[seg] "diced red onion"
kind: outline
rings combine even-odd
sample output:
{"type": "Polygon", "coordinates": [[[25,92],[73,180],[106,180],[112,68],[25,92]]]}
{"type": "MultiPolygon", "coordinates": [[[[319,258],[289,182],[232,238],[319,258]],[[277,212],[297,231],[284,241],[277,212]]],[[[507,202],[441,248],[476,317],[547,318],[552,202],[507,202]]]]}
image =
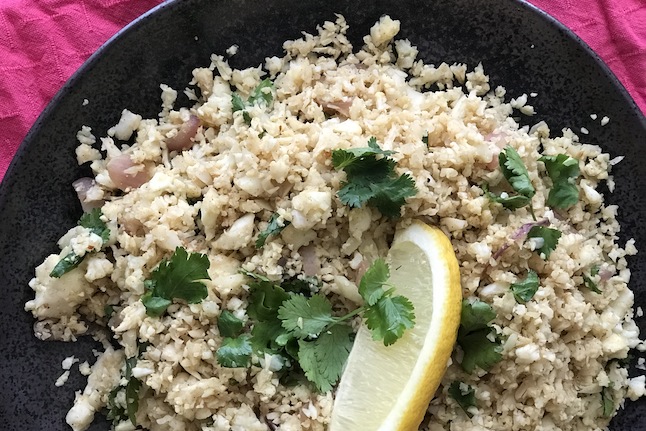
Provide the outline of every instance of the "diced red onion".
{"type": "Polygon", "coordinates": [[[187,121],[183,123],[176,135],[170,138],[166,139],[166,145],[169,151],[182,151],[191,148],[194,144],[194,139],[201,124],[200,120],[196,115],[191,115],[187,121]]]}
{"type": "Polygon", "coordinates": [[[129,154],[122,154],[108,161],[107,168],[110,178],[115,185],[115,186],[124,191],[130,188],[137,188],[148,181],[150,178],[150,173],[146,166],[142,164],[135,164],[131,159],[129,154]]]}
{"type": "Polygon", "coordinates": [[[302,263],[303,271],[306,276],[315,276],[319,274],[321,268],[319,259],[318,258],[314,244],[312,244],[305,246],[301,247],[298,251],[302,259],[302,263]]]}
{"type": "Polygon", "coordinates": [[[324,101],[320,103],[324,111],[328,113],[337,113],[346,118],[350,118],[350,109],[353,102],[353,98],[346,100],[337,100],[330,102],[326,102],[324,101]]]}
{"type": "Polygon", "coordinates": [[[73,182],[72,185],[77,194],[79,200],[81,205],[84,212],[88,212],[95,208],[99,208],[103,205],[104,201],[102,200],[89,200],[87,194],[90,189],[96,185],[95,179],[87,177],[83,177],[73,182]]]}

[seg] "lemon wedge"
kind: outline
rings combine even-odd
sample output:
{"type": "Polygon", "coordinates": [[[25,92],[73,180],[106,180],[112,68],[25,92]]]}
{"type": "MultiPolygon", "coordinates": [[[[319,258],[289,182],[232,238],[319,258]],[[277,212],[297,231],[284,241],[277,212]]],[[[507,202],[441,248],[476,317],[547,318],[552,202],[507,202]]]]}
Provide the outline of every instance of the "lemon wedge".
{"type": "Polygon", "coordinates": [[[455,342],[460,320],[462,298],[458,263],[450,241],[441,230],[415,220],[411,225],[397,232],[388,256],[391,273],[390,282],[395,288],[395,295],[404,295],[413,303],[416,318],[414,327],[404,333],[403,337],[387,348],[382,342],[372,340],[370,331],[363,323],[358,331],[335,397],[329,431],[378,431],[417,430],[423,419],[429,403],[442,379],[455,342]]]}

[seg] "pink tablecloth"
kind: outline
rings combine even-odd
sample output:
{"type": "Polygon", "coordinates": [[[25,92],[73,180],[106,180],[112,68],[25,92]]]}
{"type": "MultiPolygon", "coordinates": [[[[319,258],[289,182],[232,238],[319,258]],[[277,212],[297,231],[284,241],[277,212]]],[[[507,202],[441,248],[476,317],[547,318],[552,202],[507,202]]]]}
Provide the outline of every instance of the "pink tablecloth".
{"type": "MultiPolygon", "coordinates": [[[[121,28],[138,16],[163,0],[0,0],[0,171],[1,179],[20,143],[43,108],[74,71],[103,43],[121,28]]],[[[646,111],[646,0],[528,0],[558,19],[572,29],[600,55],[615,73],[644,112],[646,111]]]]}

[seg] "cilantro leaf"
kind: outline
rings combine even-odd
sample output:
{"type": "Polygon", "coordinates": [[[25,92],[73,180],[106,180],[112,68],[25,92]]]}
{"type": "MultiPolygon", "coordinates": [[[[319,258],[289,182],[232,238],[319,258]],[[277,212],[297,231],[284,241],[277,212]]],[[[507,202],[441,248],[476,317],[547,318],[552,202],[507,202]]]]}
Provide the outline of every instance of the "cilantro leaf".
{"type": "Polygon", "coordinates": [[[389,267],[388,266],[383,259],[377,259],[366,271],[360,280],[359,289],[359,293],[367,304],[371,306],[375,305],[380,298],[384,295],[384,291],[383,287],[387,282],[390,275],[389,267]]]}
{"type": "Polygon", "coordinates": [[[273,101],[273,95],[272,91],[274,87],[273,82],[269,79],[264,79],[261,83],[257,85],[246,102],[250,105],[261,103],[268,105],[273,101]]]}
{"type": "Polygon", "coordinates": [[[543,162],[546,168],[548,175],[552,181],[552,185],[546,202],[549,206],[557,208],[566,209],[577,203],[579,199],[579,192],[575,183],[576,179],[579,175],[579,161],[565,154],[560,154],[552,156],[542,156],[539,160],[543,162]]]}
{"type": "Polygon", "coordinates": [[[227,368],[249,367],[252,352],[252,348],[249,334],[243,334],[236,338],[232,338],[228,337],[223,339],[221,346],[216,353],[219,364],[227,368]]]}
{"type": "Polygon", "coordinates": [[[462,304],[460,328],[460,332],[466,334],[475,331],[488,328],[488,324],[496,317],[496,313],[490,305],[480,300],[471,301],[464,299],[462,304]]]}
{"type": "Polygon", "coordinates": [[[500,361],[502,357],[502,340],[496,335],[491,334],[496,331],[488,324],[494,319],[496,315],[490,305],[478,300],[473,301],[463,300],[462,304],[461,321],[457,339],[458,343],[462,349],[464,354],[461,365],[464,370],[470,373],[478,366],[487,372],[495,363],[500,361]],[[494,341],[490,340],[491,336],[494,341]]]}
{"type": "Polygon", "coordinates": [[[499,153],[499,165],[504,176],[514,190],[520,194],[529,198],[533,197],[535,193],[535,190],[532,184],[527,170],[521,158],[516,150],[512,146],[507,146],[504,150],[499,153]]]}
{"type": "MultiPolygon", "coordinates": [[[[332,158],[333,166],[337,169],[344,169],[349,166],[363,163],[362,162],[362,158],[369,156],[378,156],[376,155],[388,156],[394,154],[394,151],[382,150],[378,145],[375,137],[370,137],[368,143],[368,147],[363,147],[335,150],[333,151],[332,158]]],[[[381,160],[383,159],[375,159],[375,161],[381,160]]]]}
{"type": "Polygon", "coordinates": [[[367,308],[364,313],[365,320],[368,327],[372,332],[372,336],[373,340],[382,340],[385,346],[391,345],[401,337],[406,329],[411,329],[414,325],[415,317],[413,304],[405,296],[399,296],[391,297],[389,294],[392,290],[385,293],[374,305],[367,308]]]}
{"type": "Polygon", "coordinates": [[[271,217],[265,230],[259,233],[258,237],[255,243],[256,248],[262,248],[265,244],[269,236],[273,236],[279,233],[291,223],[286,221],[279,222],[280,216],[275,212],[271,217]]]}
{"type": "Polygon", "coordinates": [[[492,201],[501,204],[504,208],[508,209],[513,210],[525,207],[531,202],[531,198],[521,195],[506,195],[501,194],[500,196],[494,194],[486,189],[485,192],[488,198],[492,201]]]}
{"type": "Polygon", "coordinates": [[[320,392],[324,393],[330,391],[341,375],[345,363],[352,347],[353,342],[351,338],[352,330],[348,325],[336,325],[324,332],[316,339],[312,341],[299,340],[298,361],[306,376],[317,388],[320,392]]]}
{"type": "Polygon", "coordinates": [[[511,284],[511,289],[515,299],[519,303],[525,303],[532,299],[538,289],[539,285],[539,279],[537,274],[534,270],[529,270],[527,276],[524,280],[511,284]]]}
{"type": "Polygon", "coordinates": [[[500,204],[507,209],[514,210],[530,205],[529,209],[533,217],[533,210],[531,206],[531,199],[535,194],[535,190],[532,184],[527,170],[522,160],[516,150],[512,146],[508,146],[498,154],[499,165],[504,177],[518,195],[511,195],[504,193],[497,195],[489,191],[487,183],[482,186],[485,193],[490,200],[500,204]]]}
{"type": "Polygon", "coordinates": [[[250,284],[250,291],[249,304],[247,310],[248,316],[257,321],[264,321],[276,319],[278,315],[278,310],[282,303],[290,298],[289,294],[279,286],[271,282],[265,281],[261,281],[250,284]]]}
{"type": "Polygon", "coordinates": [[[223,310],[218,318],[217,326],[222,337],[235,337],[239,335],[242,330],[244,326],[244,322],[240,319],[235,316],[231,311],[227,310],[223,310]]]}
{"type": "Polygon", "coordinates": [[[59,278],[66,273],[77,267],[83,260],[86,256],[77,256],[74,252],[70,252],[59,261],[52,270],[49,275],[54,278],[59,278]]]}
{"type": "Polygon", "coordinates": [[[448,395],[455,400],[469,418],[473,417],[473,414],[468,411],[469,407],[475,407],[476,405],[475,391],[472,387],[466,384],[459,381],[453,381],[448,390],[448,395]]]}
{"type": "Polygon", "coordinates": [[[102,239],[104,244],[108,242],[110,235],[110,230],[105,222],[101,220],[102,212],[99,208],[94,208],[89,212],[82,215],[79,220],[79,225],[90,230],[93,233],[97,235],[102,239]]]}
{"type": "Polygon", "coordinates": [[[232,112],[243,111],[246,107],[245,103],[244,101],[238,93],[233,93],[232,96],[232,112]]]}
{"type": "Polygon", "coordinates": [[[487,329],[471,332],[467,335],[459,338],[458,342],[464,353],[463,359],[461,365],[466,372],[471,373],[478,366],[487,372],[491,367],[502,359],[502,342],[495,336],[495,341],[491,341],[488,337],[491,331],[487,329]]]}
{"type": "Polygon", "coordinates": [[[156,317],[162,315],[173,299],[182,299],[190,303],[199,303],[209,295],[206,285],[201,280],[210,279],[207,271],[210,265],[207,255],[194,253],[188,254],[184,248],[178,246],[170,259],[162,261],[151,273],[147,285],[149,289],[147,293],[142,296],[142,301],[146,307],[147,314],[156,317]]]}
{"type": "Polygon", "coordinates": [[[584,274],[582,275],[584,282],[584,286],[588,289],[598,294],[601,294],[602,292],[599,288],[597,284],[593,279],[596,275],[596,273],[598,273],[598,266],[597,268],[597,272],[595,272],[593,267],[592,271],[591,269],[591,274],[592,275],[588,276],[584,274]]]}
{"type": "Polygon", "coordinates": [[[405,204],[405,199],[418,193],[411,175],[405,174],[397,176],[394,169],[396,165],[395,160],[388,157],[393,152],[382,150],[373,136],[368,143],[368,147],[334,150],[331,155],[334,168],[345,170],[347,180],[343,182],[337,194],[342,203],[353,208],[367,204],[378,209],[384,215],[392,218],[400,216],[401,206],[405,204]]]}
{"type": "Polygon", "coordinates": [[[143,382],[132,376],[132,369],[137,365],[138,357],[131,357],[126,359],[125,364],[125,368],[123,375],[127,382],[125,386],[118,385],[109,393],[107,405],[108,409],[107,419],[112,420],[114,424],[129,419],[132,424],[137,427],[136,416],[139,405],[139,392],[143,382]],[[125,407],[117,401],[117,395],[124,390],[125,407]]]}
{"type": "Polygon", "coordinates": [[[152,291],[148,291],[143,295],[141,299],[146,309],[147,314],[152,317],[157,317],[161,316],[172,303],[172,300],[153,295],[152,291]]]}
{"type": "MultiPolygon", "coordinates": [[[[110,235],[110,231],[106,223],[101,220],[102,213],[99,208],[94,208],[89,213],[85,213],[79,218],[78,225],[88,229],[93,233],[101,237],[103,245],[108,242],[110,235]]],[[[49,275],[54,278],[59,278],[66,273],[79,266],[86,256],[77,256],[74,252],[70,252],[59,261],[52,270],[49,275]]]]}
{"type": "Polygon", "coordinates": [[[555,249],[559,239],[560,239],[562,233],[558,229],[554,229],[542,226],[533,226],[528,232],[526,241],[532,238],[539,238],[543,240],[543,242],[538,249],[539,253],[543,259],[548,259],[552,251],[555,249]]]}
{"type": "Polygon", "coordinates": [[[309,298],[299,295],[292,295],[291,298],[283,302],[278,310],[278,316],[281,321],[283,327],[299,338],[305,338],[309,336],[315,336],[320,333],[329,325],[337,321],[332,315],[332,306],[328,299],[321,295],[317,294],[309,298]]]}
{"type": "Polygon", "coordinates": [[[614,399],[612,395],[611,388],[609,387],[603,387],[601,394],[602,413],[603,417],[608,418],[612,417],[615,409],[614,399]]]}
{"type": "Polygon", "coordinates": [[[247,111],[248,107],[258,104],[264,104],[268,106],[273,101],[273,84],[269,79],[265,79],[254,89],[248,99],[245,102],[238,93],[233,93],[231,101],[232,103],[232,112],[242,111],[244,120],[247,124],[251,124],[251,117],[247,111]]]}
{"type": "Polygon", "coordinates": [[[138,411],[139,403],[139,391],[142,385],[141,381],[135,378],[131,377],[128,382],[126,386],[125,392],[126,400],[126,412],[129,419],[133,425],[137,426],[136,417],[136,412],[138,411]]]}

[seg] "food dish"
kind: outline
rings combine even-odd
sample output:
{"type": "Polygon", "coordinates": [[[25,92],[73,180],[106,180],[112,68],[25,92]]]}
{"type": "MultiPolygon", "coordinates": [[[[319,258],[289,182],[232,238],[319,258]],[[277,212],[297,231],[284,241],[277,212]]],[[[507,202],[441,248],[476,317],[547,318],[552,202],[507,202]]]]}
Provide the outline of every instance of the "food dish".
{"type": "MultiPolygon", "coordinates": [[[[638,160],[639,154],[637,146],[640,138],[640,133],[643,133],[643,124],[639,123],[644,121],[635,113],[631,114],[630,108],[631,108],[630,102],[621,99],[622,94],[624,98],[626,95],[620,92],[622,91],[612,87],[612,85],[606,89],[606,93],[604,94],[602,82],[606,84],[606,79],[599,81],[603,76],[603,70],[598,70],[594,69],[594,62],[588,64],[588,66],[597,72],[596,81],[593,76],[588,76],[587,79],[591,79],[594,84],[588,90],[600,97],[606,96],[608,99],[601,101],[599,105],[595,105],[595,100],[587,100],[584,96],[583,100],[576,100],[578,96],[580,98],[582,94],[591,94],[588,92],[577,92],[574,96],[574,105],[571,110],[565,109],[563,105],[555,107],[551,106],[549,110],[547,108],[545,111],[556,117],[554,121],[548,120],[551,124],[564,125],[571,125],[576,122],[580,121],[583,124],[586,120],[586,113],[598,112],[601,113],[606,112],[611,109],[614,103],[617,105],[613,111],[611,122],[605,129],[598,128],[598,132],[594,130],[592,125],[587,125],[587,128],[594,132],[591,135],[591,139],[602,139],[605,133],[612,133],[620,137],[620,141],[623,146],[618,148],[612,150],[617,152],[614,154],[623,154],[627,155],[627,165],[622,167],[628,169],[632,172],[639,172],[639,169],[643,169],[643,166],[640,167],[638,160]],[[607,132],[608,129],[612,130],[613,121],[617,118],[621,118],[623,120],[628,120],[628,122],[622,129],[615,129],[611,132],[607,132]],[[587,102],[587,105],[581,106],[582,101],[587,102]],[[580,114],[579,110],[583,110],[584,114],[580,114]],[[579,112],[579,116],[577,119],[577,112],[579,112]],[[588,110],[584,110],[586,107],[588,110]]],[[[67,194],[68,203],[63,202],[66,199],[61,199],[58,197],[51,199],[48,203],[46,199],[38,200],[39,204],[47,203],[47,207],[54,217],[54,218],[49,220],[53,223],[51,226],[52,230],[49,234],[49,238],[23,238],[28,240],[23,244],[22,244],[17,241],[10,241],[11,237],[9,233],[12,231],[17,232],[26,232],[28,230],[25,225],[12,227],[11,229],[6,231],[7,235],[2,237],[6,239],[7,243],[4,247],[8,248],[11,244],[11,247],[29,247],[25,250],[37,249],[42,250],[43,247],[47,247],[46,244],[53,244],[54,240],[64,231],[66,226],[72,225],[78,216],[78,208],[71,208],[68,206],[74,199],[71,189],[67,194]],[[65,211],[70,211],[66,215],[65,211]]],[[[119,112],[121,107],[126,106],[133,106],[132,109],[145,114],[146,115],[154,115],[154,106],[146,108],[142,106],[137,110],[136,101],[115,100],[112,107],[98,105],[100,106],[87,109],[95,109],[96,111],[89,114],[87,118],[98,118],[96,116],[107,115],[107,112],[119,112]]],[[[630,231],[632,226],[630,225],[631,217],[637,217],[632,219],[635,227],[639,214],[644,214],[639,212],[639,207],[635,207],[640,203],[639,199],[631,199],[629,193],[632,193],[624,188],[622,192],[621,184],[618,184],[619,191],[618,189],[617,196],[622,197],[620,193],[626,193],[629,199],[624,204],[622,201],[622,208],[626,207],[626,211],[630,212],[631,216],[627,216],[628,220],[627,230],[630,231]]],[[[183,77],[188,76],[185,72],[180,79],[179,77],[158,76],[150,78],[150,86],[148,90],[150,93],[150,100],[157,100],[156,89],[157,82],[167,82],[175,84],[177,87],[181,88],[182,82],[186,80],[183,77]]],[[[442,52],[447,47],[452,46],[446,40],[442,40],[442,35],[447,35],[443,33],[436,38],[429,36],[429,40],[437,40],[442,41],[435,49],[439,49],[440,55],[436,57],[432,54],[438,51],[434,51],[433,47],[428,46],[423,48],[424,52],[429,53],[431,59],[435,59],[440,60],[444,59],[451,60],[451,55],[456,55],[455,51],[451,52],[442,52]]],[[[531,85],[535,86],[536,92],[540,94],[543,93],[547,94],[551,87],[552,92],[549,94],[556,98],[554,90],[558,93],[559,88],[559,84],[563,85],[563,83],[559,83],[557,78],[555,81],[549,82],[542,82],[532,83],[531,85]]],[[[71,103],[67,106],[69,116],[75,110],[81,109],[82,114],[84,111],[80,108],[83,97],[87,97],[87,93],[83,94],[84,92],[81,84],[81,88],[78,87],[69,93],[68,97],[76,98],[76,102],[80,102],[77,106],[71,103]]],[[[514,72],[518,72],[519,68],[522,70],[523,66],[516,56],[521,54],[530,55],[532,52],[529,43],[526,45],[521,44],[516,52],[512,50],[506,53],[512,58],[515,58],[515,64],[514,72]],[[528,51],[525,54],[524,50],[528,51]]],[[[55,182],[57,189],[54,190],[66,190],[67,185],[80,175],[75,172],[68,172],[66,176],[68,178],[57,178],[55,182]]],[[[232,40],[227,42],[231,43],[236,42],[241,45],[242,52],[251,52],[250,59],[250,65],[260,61],[267,51],[266,47],[262,50],[259,51],[259,58],[253,59],[253,50],[246,51],[245,45],[239,42],[244,39],[237,35],[238,37],[233,37],[232,40]]],[[[20,192],[20,188],[15,187],[18,182],[19,175],[10,174],[7,182],[3,184],[4,191],[13,186],[13,190],[12,191],[17,193],[11,196],[15,197],[20,192]]],[[[357,20],[364,22],[365,25],[369,25],[371,20],[374,21],[381,13],[389,12],[384,5],[380,5],[379,7],[375,6],[372,9],[368,6],[368,10],[372,11],[373,15],[365,21],[362,21],[363,18],[357,20]]],[[[505,9],[505,5],[498,5],[502,9],[498,12],[515,13],[517,14],[524,11],[529,14],[528,9],[523,9],[523,7],[515,5],[511,6],[506,6],[512,9],[505,9]]],[[[490,67],[488,69],[494,79],[498,82],[503,83],[509,87],[504,79],[504,74],[497,71],[490,67]]],[[[57,160],[56,162],[61,171],[65,171],[69,166],[70,157],[68,152],[68,157],[61,157],[61,160],[57,160]]],[[[519,80],[527,79],[527,82],[521,82],[516,92],[522,92],[532,82],[530,77],[521,74],[519,80]]],[[[478,59],[477,49],[476,52],[468,52],[464,53],[464,59],[459,60],[473,63],[474,59],[478,59]]],[[[19,296],[22,295],[21,300],[26,299],[26,294],[23,290],[24,284],[16,283],[15,285],[11,284],[19,296]]],[[[35,264],[38,257],[44,254],[42,253],[38,253],[32,250],[30,254],[24,253],[25,257],[34,255],[34,258],[29,261],[31,268],[35,264]]],[[[281,41],[285,38],[290,37],[294,37],[294,35],[284,36],[286,35],[281,35],[276,39],[268,38],[269,43],[275,42],[279,46],[281,41]]],[[[52,367],[52,377],[57,376],[60,371],[56,362],[52,367]]],[[[212,51],[223,51],[227,47],[225,43],[222,47],[214,48],[211,46],[207,47],[209,52],[212,51]]],[[[50,130],[50,133],[55,132],[48,136],[64,136],[64,132],[60,130],[50,130]]],[[[299,25],[295,23],[293,28],[307,28],[312,26],[312,24],[298,23],[299,25]]],[[[187,61],[183,64],[187,68],[191,68],[195,64],[200,63],[196,61],[191,62],[187,61]]],[[[115,122],[115,118],[107,118],[104,124],[107,127],[115,122]]],[[[78,119],[82,121],[72,127],[73,132],[72,136],[82,123],[83,125],[82,119],[78,119]]],[[[492,61],[495,61],[495,55],[493,59],[479,58],[486,64],[492,61]]],[[[57,112],[54,112],[50,115],[61,115],[65,110],[60,108],[57,112]]],[[[28,318],[19,317],[19,322],[21,318],[23,324],[29,325],[28,318]]],[[[422,21],[419,26],[420,31],[428,29],[422,21]]],[[[634,266],[636,267],[635,279],[639,279],[638,269],[640,268],[638,264],[634,266]]],[[[504,58],[504,52],[497,52],[496,55],[499,55],[499,61],[504,58]]],[[[23,151],[20,156],[24,161],[28,153],[29,152],[23,151]]],[[[345,16],[353,16],[352,12],[339,10],[347,15],[345,16]]],[[[447,22],[441,22],[437,25],[447,24],[450,28],[451,22],[450,20],[447,22]]],[[[585,77],[578,77],[583,80],[578,82],[579,86],[586,81],[585,77]]],[[[32,158],[36,147],[35,145],[31,145],[32,156],[32,158]]],[[[536,105],[540,106],[541,102],[543,96],[540,96],[536,105]]],[[[419,5],[414,4],[410,4],[411,11],[419,5]]],[[[38,189],[43,184],[34,184],[35,189],[38,189]]],[[[36,190],[24,190],[29,193],[28,196],[32,196],[31,193],[36,190]]],[[[561,43],[565,43],[569,39],[565,38],[560,40],[561,43]]],[[[165,73],[169,74],[170,73],[168,70],[164,71],[159,71],[162,75],[165,73]]],[[[18,303],[14,305],[18,311],[21,307],[18,303]]],[[[480,28],[486,28],[486,20],[481,24],[485,27],[477,27],[480,28]]],[[[406,20],[410,23],[415,21],[407,17],[406,20]]],[[[70,146],[66,148],[71,148],[73,141],[70,136],[70,146]]],[[[54,127],[60,127],[60,123],[54,123],[54,127]]],[[[145,99],[146,96],[145,91],[143,96],[140,95],[136,98],[142,97],[145,99]]],[[[24,219],[20,221],[29,223],[29,219],[24,219]]],[[[52,381],[55,379],[51,378],[49,380],[45,379],[39,381],[52,381]]],[[[343,5],[337,5],[338,9],[343,9],[343,5]]],[[[102,101],[100,95],[97,99],[98,103],[102,101]]],[[[559,69],[559,73],[557,73],[556,78],[560,76],[561,69],[559,69]]],[[[34,140],[37,133],[32,135],[31,139],[34,140]]],[[[66,346],[61,346],[61,350],[69,348],[66,346]]],[[[322,19],[315,17],[318,20],[313,22],[323,21],[322,19]]],[[[47,158],[41,159],[43,163],[47,161],[47,158]]],[[[176,4],[173,6],[179,8],[176,10],[182,10],[176,4]]],[[[15,166],[19,166],[21,162],[19,160],[15,166]]],[[[315,14],[318,12],[316,11],[310,11],[310,13],[315,14]]],[[[59,108],[64,107],[64,103],[58,106],[59,108]]],[[[589,61],[592,61],[588,57],[583,57],[589,61]]],[[[573,46],[575,53],[578,48],[573,46]]],[[[8,210],[5,210],[5,214],[9,215],[8,210]]],[[[36,223],[33,218],[30,223],[36,223]]],[[[51,194],[51,190],[49,187],[44,187],[49,190],[51,194]]],[[[539,119],[541,114],[540,115],[541,110],[539,108],[539,119]]],[[[50,347],[47,352],[52,352],[50,347]]],[[[197,6],[196,4],[192,4],[189,6],[197,6]]],[[[257,18],[260,19],[260,11],[257,18]]],[[[465,48],[461,44],[460,49],[465,48]]],[[[8,274],[8,271],[4,271],[4,274],[8,274]]],[[[508,16],[503,13],[502,17],[508,16]]],[[[642,199],[641,201],[643,206],[644,199],[642,199]]],[[[453,21],[453,25],[458,24],[453,21]]],[[[142,23],[140,28],[144,28],[142,23]]],[[[352,27],[356,29],[356,24],[352,27]]],[[[532,57],[527,57],[528,61],[532,57]]],[[[201,34],[198,39],[203,37],[201,34]]],[[[67,136],[71,135],[68,131],[67,136]]],[[[62,354],[58,357],[63,358],[62,354]]],[[[295,16],[301,16],[299,13],[295,16]]],[[[564,37],[562,33],[560,37],[564,37]]],[[[533,43],[537,43],[534,39],[533,43]]],[[[560,63],[556,59],[556,63],[560,63]]],[[[78,82],[82,83],[82,79],[78,82]]],[[[563,88],[567,88],[566,84],[563,88]]],[[[88,106],[92,107],[92,103],[88,106]]],[[[174,18],[177,18],[177,13],[174,18]]],[[[558,29],[556,34],[559,34],[558,29]]],[[[397,12],[390,12],[394,14],[397,12]]],[[[303,16],[308,15],[304,13],[303,16]]],[[[324,18],[331,18],[328,16],[324,18]]],[[[509,40],[516,40],[512,38],[509,40]]],[[[36,140],[31,142],[38,142],[36,140]]],[[[322,13],[324,11],[318,11],[322,13]]],[[[417,28],[414,25],[413,28],[417,28]]],[[[534,37],[538,37],[535,34],[534,37]]],[[[530,42],[527,39],[526,42],[530,42]]],[[[506,60],[505,63],[509,63],[506,60]]],[[[547,96],[548,100],[550,96],[547,96]]],[[[633,191],[634,194],[637,191],[633,191]]],[[[40,196],[43,198],[46,196],[40,196]]],[[[27,268],[26,271],[30,271],[27,268]]],[[[65,125],[67,128],[68,124],[65,125]]]]}

